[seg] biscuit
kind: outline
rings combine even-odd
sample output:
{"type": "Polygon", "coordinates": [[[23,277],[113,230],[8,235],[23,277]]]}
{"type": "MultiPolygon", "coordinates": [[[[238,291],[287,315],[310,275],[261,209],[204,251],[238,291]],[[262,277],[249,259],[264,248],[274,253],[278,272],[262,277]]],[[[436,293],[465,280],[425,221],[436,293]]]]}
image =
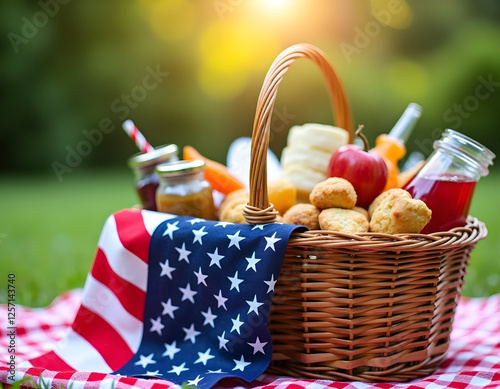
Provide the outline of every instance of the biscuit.
{"type": "Polygon", "coordinates": [[[233,192],[232,192],[225,197],[221,204],[219,208],[219,215],[224,213],[227,209],[232,207],[237,204],[242,203],[247,203],[249,199],[249,195],[245,189],[241,189],[233,192]]]}
{"type": "Polygon", "coordinates": [[[315,185],[309,197],[311,203],[321,210],[331,208],[344,208],[349,209],[354,207],[357,201],[357,196],[353,186],[350,182],[345,179],[337,177],[327,178],[326,180],[315,185]]]}
{"type": "Polygon", "coordinates": [[[335,208],[323,209],[319,216],[319,224],[322,230],[326,230],[352,234],[366,232],[368,232],[369,227],[369,223],[366,217],[360,213],[351,209],[335,208]]]}
{"type": "Polygon", "coordinates": [[[245,219],[243,215],[243,209],[246,204],[246,200],[245,202],[233,204],[231,207],[226,207],[220,214],[219,220],[221,221],[233,223],[248,224],[245,219]]]}
{"type": "Polygon", "coordinates": [[[297,225],[303,225],[307,227],[311,230],[315,230],[320,229],[319,222],[318,218],[320,213],[320,210],[311,204],[300,203],[293,206],[283,215],[283,220],[285,223],[297,225]]]}
{"type": "Polygon", "coordinates": [[[383,192],[376,197],[370,205],[368,209],[369,217],[370,218],[371,218],[375,210],[381,203],[383,201],[386,199],[395,199],[398,197],[406,197],[410,199],[412,198],[410,194],[406,190],[395,188],[383,192]]]}
{"type": "Polygon", "coordinates": [[[398,196],[393,196],[389,195],[379,203],[373,212],[370,222],[370,231],[375,232],[391,234],[406,233],[419,233],[431,219],[432,212],[423,201],[414,199],[403,194],[398,196]]]}
{"type": "Polygon", "coordinates": [[[352,210],[360,213],[365,216],[368,221],[369,219],[369,215],[368,211],[364,208],[359,206],[356,206],[352,208],[352,210]]]}

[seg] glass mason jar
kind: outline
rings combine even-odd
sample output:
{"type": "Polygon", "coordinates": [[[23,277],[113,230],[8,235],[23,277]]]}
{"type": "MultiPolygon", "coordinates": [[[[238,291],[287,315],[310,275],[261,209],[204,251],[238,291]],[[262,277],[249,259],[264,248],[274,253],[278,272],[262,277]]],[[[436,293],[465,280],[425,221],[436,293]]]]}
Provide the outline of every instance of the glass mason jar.
{"type": "Polygon", "coordinates": [[[147,153],[138,153],[129,158],[128,163],[129,167],[133,170],[135,178],[135,187],[143,209],[155,211],[157,210],[155,201],[156,191],[159,184],[158,176],[155,173],[155,169],[158,164],[175,161],[178,161],[178,147],[174,144],[170,144],[155,148],[154,151],[147,153]]]}
{"type": "Polygon", "coordinates": [[[190,161],[180,161],[162,164],[158,165],[155,171],[161,181],[156,193],[156,202],[158,211],[183,216],[189,216],[212,220],[216,220],[214,203],[212,193],[212,188],[209,182],[205,180],[204,176],[205,162],[200,160],[194,160],[190,161]]]}
{"type": "Polygon", "coordinates": [[[454,130],[446,129],[443,134],[441,139],[434,142],[434,150],[419,173],[404,187],[414,198],[422,200],[432,210],[432,216],[430,221],[421,232],[425,234],[441,231],[446,231],[452,228],[465,225],[476,184],[480,178],[488,174],[488,166],[493,164],[495,154],[484,146],[470,138],[454,130]]]}

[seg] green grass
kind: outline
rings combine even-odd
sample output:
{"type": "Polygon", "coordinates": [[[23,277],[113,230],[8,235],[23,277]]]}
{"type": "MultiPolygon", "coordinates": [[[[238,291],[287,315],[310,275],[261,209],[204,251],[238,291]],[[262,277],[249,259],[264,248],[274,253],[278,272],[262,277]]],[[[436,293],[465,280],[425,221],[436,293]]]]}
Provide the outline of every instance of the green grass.
{"type": "MultiPolygon", "coordinates": [[[[83,287],[86,276],[91,267],[101,229],[108,215],[120,209],[131,206],[136,202],[131,173],[127,172],[76,172],[66,175],[63,182],[59,182],[55,176],[34,177],[24,176],[0,179],[0,277],[0,291],[6,289],[7,274],[15,274],[16,296],[16,303],[36,307],[46,305],[62,292],[69,289],[83,287]]],[[[5,300],[5,291],[0,296],[0,302],[5,300]]]]}
{"type": "MultiPolygon", "coordinates": [[[[137,203],[133,186],[131,172],[118,171],[86,172],[77,170],[67,175],[62,183],[58,182],[55,176],[33,177],[29,176],[7,177],[0,178],[0,303],[6,301],[7,274],[15,274],[16,303],[34,307],[45,306],[65,290],[83,287],[86,276],[91,267],[101,229],[107,217],[114,212],[137,203]]],[[[472,206],[471,213],[487,224],[489,236],[478,244],[472,255],[463,295],[469,296],[486,296],[500,292],[500,220],[497,191],[500,186],[500,171],[482,179],[477,187],[472,206]]]]}

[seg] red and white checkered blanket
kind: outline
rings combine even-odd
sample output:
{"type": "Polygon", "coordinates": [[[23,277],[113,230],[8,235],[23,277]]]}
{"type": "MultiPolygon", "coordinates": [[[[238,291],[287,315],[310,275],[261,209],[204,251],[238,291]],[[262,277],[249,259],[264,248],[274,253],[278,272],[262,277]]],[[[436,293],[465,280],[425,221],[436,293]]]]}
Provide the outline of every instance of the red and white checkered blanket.
{"type": "MultiPolygon", "coordinates": [[[[380,383],[370,384],[359,382],[343,382],[308,379],[301,379],[263,374],[250,384],[234,379],[227,379],[220,382],[216,388],[245,387],[249,388],[282,389],[310,389],[333,388],[351,389],[382,388],[408,389],[425,388],[433,389],[444,388],[469,389],[478,388],[500,388],[500,295],[495,295],[488,298],[474,299],[462,299],[459,303],[454,323],[450,347],[447,357],[434,375],[407,383],[380,383]]],[[[81,300],[81,290],[65,292],[46,308],[32,309],[20,306],[16,306],[16,343],[15,348],[17,360],[26,360],[47,352],[53,344],[63,338],[72,323],[81,300]]],[[[121,388],[162,389],[179,387],[164,380],[153,379],[147,380],[93,372],[60,372],[37,368],[16,368],[16,380],[30,377],[40,384],[39,380],[43,380],[44,387],[53,388],[67,387],[78,388],[121,388]]],[[[8,314],[6,305],[0,305],[0,383],[9,385],[9,366],[2,365],[10,359],[9,347],[8,314]]],[[[32,386],[33,381],[26,381],[26,387],[32,386]]]]}

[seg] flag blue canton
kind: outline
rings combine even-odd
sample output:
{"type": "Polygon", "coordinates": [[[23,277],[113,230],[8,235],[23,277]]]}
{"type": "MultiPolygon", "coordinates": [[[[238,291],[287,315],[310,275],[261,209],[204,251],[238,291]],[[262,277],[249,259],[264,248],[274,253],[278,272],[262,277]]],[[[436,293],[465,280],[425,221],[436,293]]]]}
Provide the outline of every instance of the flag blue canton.
{"type": "Polygon", "coordinates": [[[136,354],[116,373],[131,376],[144,376],[162,378],[178,384],[186,383],[201,388],[209,388],[222,378],[238,377],[250,382],[264,372],[271,360],[272,354],[271,336],[267,328],[267,324],[275,285],[280,272],[289,237],[297,226],[276,223],[254,226],[210,221],[185,217],[176,217],[159,224],[151,238],[149,254],[148,282],[144,318],[144,329],[141,343],[136,354]]]}

